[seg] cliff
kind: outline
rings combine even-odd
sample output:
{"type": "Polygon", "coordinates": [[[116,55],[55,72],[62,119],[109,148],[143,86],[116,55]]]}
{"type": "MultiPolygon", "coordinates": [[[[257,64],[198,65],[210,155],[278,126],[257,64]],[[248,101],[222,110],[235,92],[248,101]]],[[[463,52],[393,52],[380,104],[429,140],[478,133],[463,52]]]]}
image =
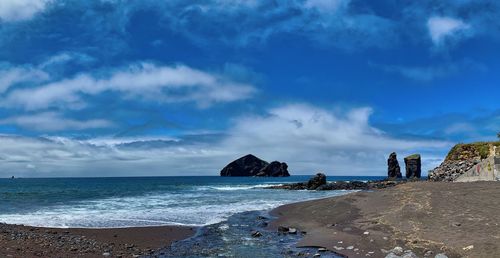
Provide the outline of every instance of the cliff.
{"type": "Polygon", "coordinates": [[[479,176],[476,178],[483,180],[495,180],[496,176],[495,167],[496,157],[500,157],[500,142],[475,142],[477,143],[461,144],[455,145],[450,151],[441,165],[429,172],[428,179],[431,181],[457,181],[457,179],[472,176],[470,177],[479,176]]]}

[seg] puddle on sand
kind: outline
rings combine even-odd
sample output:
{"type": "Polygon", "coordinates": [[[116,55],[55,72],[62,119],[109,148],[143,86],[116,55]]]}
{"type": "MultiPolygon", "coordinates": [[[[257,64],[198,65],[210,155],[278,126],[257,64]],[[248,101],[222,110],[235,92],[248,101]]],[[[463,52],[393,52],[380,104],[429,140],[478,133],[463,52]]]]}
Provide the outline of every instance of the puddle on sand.
{"type": "MultiPolygon", "coordinates": [[[[296,234],[281,234],[267,230],[265,228],[270,219],[268,213],[264,211],[252,211],[235,214],[229,217],[227,221],[210,225],[200,228],[196,235],[188,239],[174,243],[172,246],[158,251],[150,257],[239,257],[243,258],[247,257],[251,258],[264,257],[312,257],[318,252],[318,248],[296,248],[295,245],[302,237],[300,233],[296,234]],[[259,231],[262,235],[259,237],[252,237],[252,231],[259,231]]],[[[320,257],[337,258],[341,257],[332,252],[327,251],[320,253],[320,257]]]]}

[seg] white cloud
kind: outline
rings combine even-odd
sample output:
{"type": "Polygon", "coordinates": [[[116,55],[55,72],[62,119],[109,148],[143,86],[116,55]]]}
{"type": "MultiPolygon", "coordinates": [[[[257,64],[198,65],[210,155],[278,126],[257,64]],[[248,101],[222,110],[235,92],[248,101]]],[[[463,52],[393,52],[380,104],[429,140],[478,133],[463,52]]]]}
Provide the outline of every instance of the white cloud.
{"type": "Polygon", "coordinates": [[[448,17],[443,17],[435,16],[428,19],[427,23],[427,27],[432,41],[435,45],[439,45],[443,43],[447,38],[455,38],[466,35],[463,33],[470,30],[470,26],[461,20],[456,18],[448,17]]]}
{"type": "Polygon", "coordinates": [[[397,151],[401,160],[404,155],[419,151],[423,156],[423,167],[424,171],[433,167],[442,157],[438,155],[447,150],[451,144],[442,141],[410,140],[394,138],[375,128],[369,124],[370,108],[357,108],[341,113],[303,104],[295,104],[274,108],[262,115],[247,116],[236,119],[223,138],[216,141],[190,140],[147,137],[134,139],[124,138],[77,140],[61,137],[35,138],[8,136],[0,137],[0,175],[6,171],[18,171],[25,176],[97,176],[142,175],[217,175],[222,167],[232,160],[248,153],[252,153],[266,160],[279,160],[287,162],[292,174],[311,174],[317,171],[323,171],[332,175],[385,175],[387,155],[393,151],[397,151]],[[27,169],[26,164],[30,164],[35,168],[27,169]]]}
{"type": "Polygon", "coordinates": [[[37,68],[27,67],[11,67],[0,71],[0,94],[4,92],[16,84],[26,82],[40,82],[48,80],[51,77],[45,72],[37,68]]]}
{"type": "Polygon", "coordinates": [[[43,109],[56,106],[76,109],[85,107],[86,103],[82,96],[96,95],[108,91],[118,93],[127,98],[141,98],[162,103],[195,102],[201,107],[206,107],[216,103],[237,101],[251,97],[256,91],[252,85],[236,82],[227,77],[198,70],[183,65],[171,66],[158,66],[147,63],[133,65],[123,69],[116,69],[107,76],[97,77],[87,74],[81,74],[71,79],[67,79],[27,89],[19,89],[12,92],[5,98],[1,105],[5,107],[19,107],[29,110],[43,109]]]}
{"type": "Polygon", "coordinates": [[[0,0],[0,19],[3,21],[17,21],[26,20],[32,18],[35,14],[44,10],[49,2],[49,0],[0,0]]]}
{"type": "Polygon", "coordinates": [[[16,116],[0,120],[0,124],[12,124],[28,129],[45,132],[67,130],[79,130],[88,129],[105,128],[113,126],[113,123],[109,121],[101,119],[94,119],[81,121],[72,119],[66,118],[59,114],[54,112],[44,112],[42,113],[16,116]]]}

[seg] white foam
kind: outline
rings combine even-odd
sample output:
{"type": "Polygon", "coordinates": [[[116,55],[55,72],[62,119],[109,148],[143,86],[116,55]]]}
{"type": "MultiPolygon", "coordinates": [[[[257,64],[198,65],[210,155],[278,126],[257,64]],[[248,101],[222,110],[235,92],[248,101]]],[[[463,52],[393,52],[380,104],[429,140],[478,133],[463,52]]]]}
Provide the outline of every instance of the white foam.
{"type": "Polygon", "coordinates": [[[233,186],[225,185],[209,187],[204,190],[197,189],[183,192],[166,192],[136,196],[83,201],[77,203],[51,206],[34,211],[11,214],[0,214],[0,221],[6,223],[48,227],[78,227],[97,228],[172,225],[181,225],[198,226],[216,223],[223,221],[235,213],[254,210],[268,210],[288,203],[345,194],[349,191],[313,191],[305,192],[258,189],[269,185],[263,184],[261,185],[237,185],[233,186]],[[235,191],[230,193],[226,191],[235,191]]]}

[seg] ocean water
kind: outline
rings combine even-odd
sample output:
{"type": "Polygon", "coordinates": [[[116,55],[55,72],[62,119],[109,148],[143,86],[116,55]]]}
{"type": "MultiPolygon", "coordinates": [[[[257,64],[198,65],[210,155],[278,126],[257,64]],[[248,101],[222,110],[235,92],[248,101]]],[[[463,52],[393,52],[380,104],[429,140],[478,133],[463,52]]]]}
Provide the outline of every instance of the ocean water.
{"type": "MultiPolygon", "coordinates": [[[[348,191],[295,191],[264,189],[262,187],[286,183],[307,181],[311,176],[293,176],[285,178],[220,177],[213,176],[204,177],[139,177],[117,178],[34,178],[0,179],[0,222],[48,227],[76,227],[95,228],[118,227],[171,225],[181,225],[200,226],[218,223],[237,213],[258,210],[268,210],[283,204],[345,194],[348,191]]],[[[329,181],[344,180],[363,180],[382,179],[379,177],[328,177],[329,181]]]]}

